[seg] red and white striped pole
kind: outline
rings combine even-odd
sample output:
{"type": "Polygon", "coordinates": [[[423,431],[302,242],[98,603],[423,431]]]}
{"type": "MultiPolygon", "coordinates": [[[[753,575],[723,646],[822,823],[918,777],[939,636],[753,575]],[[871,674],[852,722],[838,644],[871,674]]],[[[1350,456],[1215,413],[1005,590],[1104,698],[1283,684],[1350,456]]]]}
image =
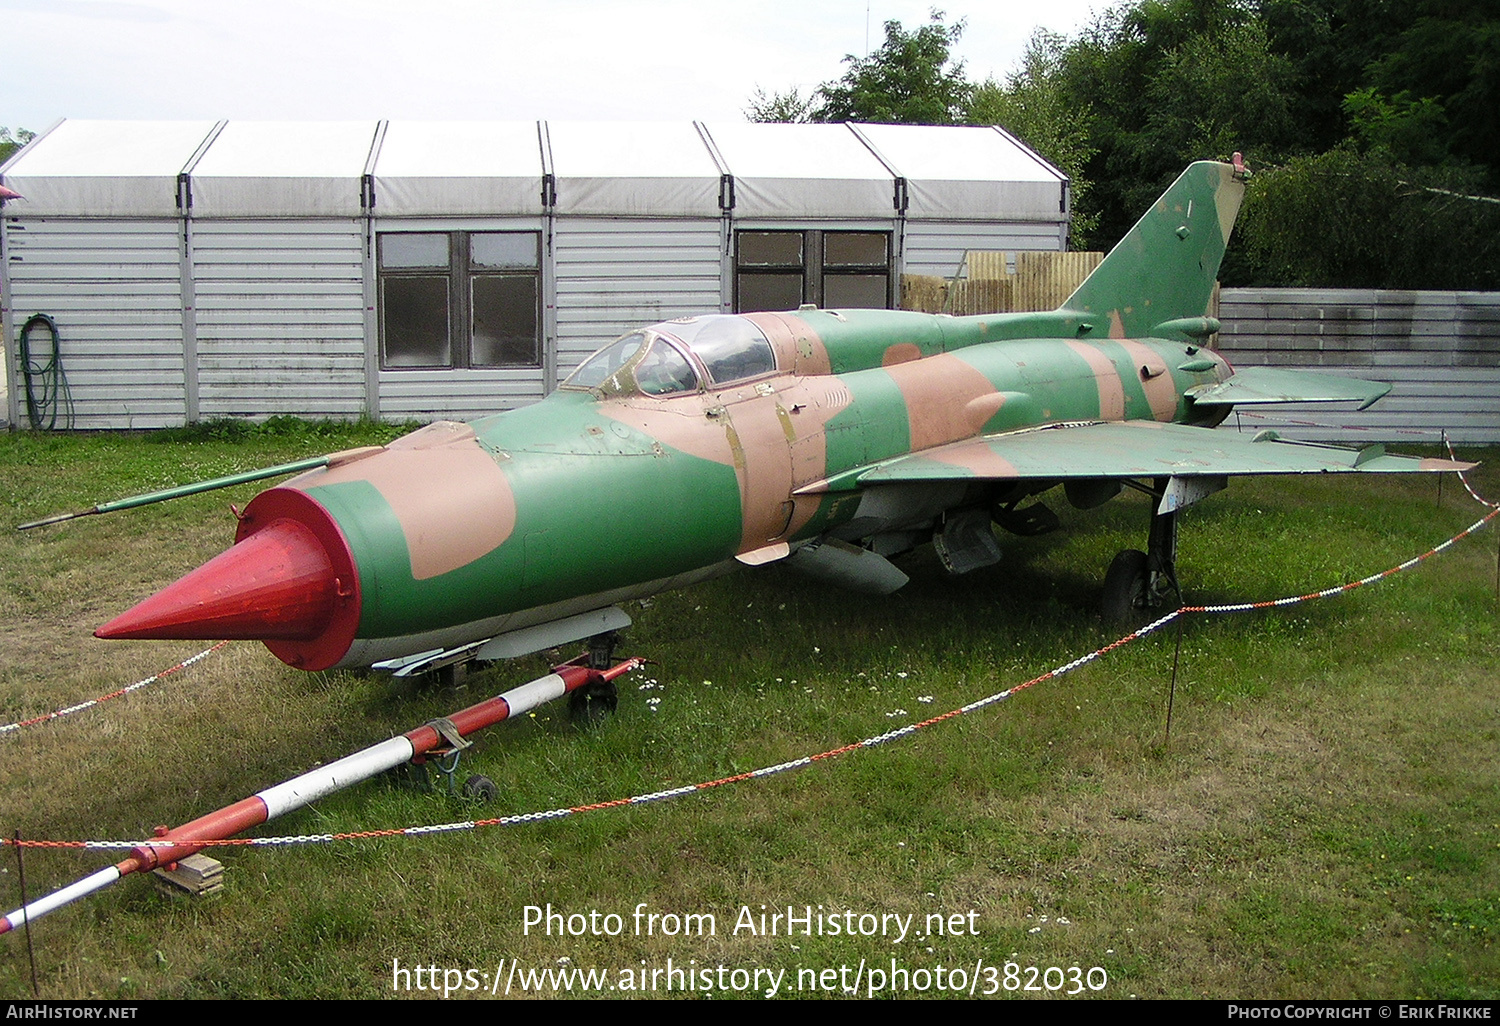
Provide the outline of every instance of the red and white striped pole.
{"type": "MultiPolygon", "coordinates": [[[[112,884],[124,876],[176,862],[209,847],[211,842],[228,838],[437,749],[448,742],[435,726],[427,724],[284,782],[162,834],[157,842],[148,842],[132,849],[129,857],[9,913],[0,922],[0,935],[112,884]]],[[[645,664],[645,659],[632,658],[603,671],[569,664],[557,668],[554,672],[453,714],[447,719],[461,738],[589,685],[608,682],[645,664]]]]}

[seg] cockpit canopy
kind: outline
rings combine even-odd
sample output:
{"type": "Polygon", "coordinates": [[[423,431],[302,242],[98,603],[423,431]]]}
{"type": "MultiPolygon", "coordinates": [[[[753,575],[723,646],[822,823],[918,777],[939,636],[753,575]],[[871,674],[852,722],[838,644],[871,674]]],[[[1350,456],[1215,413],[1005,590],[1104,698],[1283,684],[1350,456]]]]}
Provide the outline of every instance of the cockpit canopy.
{"type": "Polygon", "coordinates": [[[762,331],[750,320],[736,315],[706,315],[665,322],[629,333],[590,356],[564,381],[564,387],[585,388],[615,395],[638,393],[653,396],[665,396],[714,388],[771,373],[776,369],[774,350],[762,331]]]}

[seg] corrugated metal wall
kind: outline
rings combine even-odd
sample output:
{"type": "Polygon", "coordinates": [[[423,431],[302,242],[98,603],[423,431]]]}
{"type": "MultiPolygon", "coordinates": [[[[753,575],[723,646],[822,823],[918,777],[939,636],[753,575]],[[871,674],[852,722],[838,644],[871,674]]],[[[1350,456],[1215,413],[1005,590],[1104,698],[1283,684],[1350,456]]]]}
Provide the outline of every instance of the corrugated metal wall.
{"type": "MultiPolygon", "coordinates": [[[[34,312],[51,314],[60,330],[63,367],[68,376],[76,409],[75,428],[150,428],[181,424],[185,416],[181,284],[181,235],[175,220],[97,220],[54,218],[7,220],[8,279],[16,332],[34,312]]],[[[12,386],[19,392],[24,384],[16,380],[12,386]]]]}
{"type": "Polygon", "coordinates": [[[1293,418],[1306,423],[1286,427],[1288,436],[1325,440],[1362,434],[1381,439],[1435,439],[1443,429],[1457,442],[1500,443],[1500,294],[1312,289],[1223,289],[1220,298],[1220,349],[1234,364],[1302,367],[1393,383],[1393,392],[1366,411],[1263,408],[1257,418],[1241,412],[1239,419],[1246,427],[1274,426],[1270,419],[1293,418]]]}
{"type": "Polygon", "coordinates": [[[908,221],[905,228],[905,248],[903,273],[939,276],[949,278],[956,276],[968,250],[996,251],[1037,250],[1056,251],[1063,247],[1059,225],[1040,222],[985,223],[963,222],[908,221]]]}
{"type": "Polygon", "coordinates": [[[204,418],[290,414],[307,417],[355,418],[365,409],[364,244],[363,222],[351,219],[330,220],[194,221],[192,231],[200,415],[204,418]]]}
{"type": "Polygon", "coordinates": [[[596,218],[558,218],[555,234],[557,329],[557,368],[559,380],[594,350],[628,330],[675,317],[724,310],[722,295],[722,223],[717,220],[646,221],[596,218]]]}

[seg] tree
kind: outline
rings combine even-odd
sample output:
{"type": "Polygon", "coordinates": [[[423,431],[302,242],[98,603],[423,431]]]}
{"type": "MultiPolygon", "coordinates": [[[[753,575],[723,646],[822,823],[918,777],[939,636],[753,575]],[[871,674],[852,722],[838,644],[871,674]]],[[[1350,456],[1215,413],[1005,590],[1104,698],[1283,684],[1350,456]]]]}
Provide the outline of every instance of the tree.
{"type": "Polygon", "coordinates": [[[0,163],[6,161],[17,151],[35,137],[35,133],[23,128],[17,129],[13,136],[9,127],[0,126],[0,163]]]}
{"type": "Polygon", "coordinates": [[[769,95],[758,85],[744,112],[748,121],[764,123],[804,123],[813,121],[817,106],[815,93],[804,97],[795,86],[785,92],[773,91],[769,95]]]}
{"type": "Polygon", "coordinates": [[[950,64],[951,50],[964,31],[964,20],[946,25],[943,12],[931,10],[929,23],[910,33],[896,19],[884,23],[885,40],[879,49],[866,57],[846,56],[847,72],[836,82],[824,82],[815,93],[817,106],[811,120],[827,122],[852,121],[915,124],[953,124],[965,122],[967,104],[973,88],[964,75],[962,61],[950,64]]]}
{"type": "Polygon", "coordinates": [[[1251,178],[1240,226],[1251,265],[1265,281],[1295,286],[1500,290],[1500,200],[1477,194],[1481,175],[1474,169],[1403,166],[1381,151],[1364,153],[1350,144],[1321,154],[1291,159],[1285,166],[1264,170],[1251,178]]]}
{"type": "Polygon", "coordinates": [[[1070,178],[1072,209],[1070,244],[1075,248],[1087,248],[1098,222],[1086,166],[1096,151],[1089,141],[1093,111],[1090,104],[1072,102],[1064,92],[1060,75],[1066,48],[1066,37],[1038,29],[1028,42],[1020,68],[1009,75],[1003,85],[991,78],[974,89],[967,116],[971,123],[999,125],[1015,135],[1070,178]]]}

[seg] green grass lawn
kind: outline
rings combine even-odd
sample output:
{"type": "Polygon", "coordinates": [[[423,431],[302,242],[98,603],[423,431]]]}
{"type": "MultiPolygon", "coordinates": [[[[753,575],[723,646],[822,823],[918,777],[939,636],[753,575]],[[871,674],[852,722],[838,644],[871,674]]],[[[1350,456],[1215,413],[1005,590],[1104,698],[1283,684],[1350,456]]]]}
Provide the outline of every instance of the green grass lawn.
{"type": "MultiPolygon", "coordinates": [[[[912,990],[958,967],[984,991],[1032,981],[1028,968],[1103,969],[1100,997],[1497,997],[1500,993],[1500,661],[1493,529],[1412,571],[1337,599],[1185,624],[1171,738],[1163,730],[1176,631],[1172,627],[1068,676],[901,740],[777,776],[664,802],[460,834],[279,849],[220,849],[227,887],[208,900],[164,899],[137,877],[35,923],[33,938],[43,997],[390,997],[393,964],[474,972],[486,991],[496,969],[606,969],[610,983],[665,966],[782,972],[780,994],[808,996],[823,970],[907,969],[912,990]],[[755,917],[791,906],[823,916],[897,916],[912,924],[907,937],[734,932],[742,907],[755,917]],[[527,905],[621,916],[618,936],[548,936],[523,927],[527,905]],[[638,935],[632,913],[715,916],[715,936],[638,935]],[[938,913],[959,932],[920,936],[938,913]]],[[[946,576],[928,548],[901,559],[913,583],[884,600],[842,593],[771,566],[628,606],[635,621],[623,650],[658,662],[621,682],[621,709],[602,729],[577,731],[559,705],[482,735],[464,765],[500,784],[500,801],[485,807],[383,781],[356,787],[264,827],[266,835],[351,831],[507,815],[596,802],[708,780],[824,751],[945,711],[1028,679],[1112,640],[1094,614],[1101,576],[1115,550],[1144,544],[1147,504],[1130,496],[1085,514],[1053,501],[1066,529],[1037,539],[1003,538],[1005,561],[960,579],[946,576]]],[[[235,643],[188,672],[92,711],[0,738],[0,831],[47,838],[133,838],[176,824],[547,671],[542,656],[477,672],[458,696],[379,676],[292,671],[254,643],[235,643]]],[[[0,723],[60,707],[140,679],[206,647],[195,642],[96,642],[93,628],[224,548],[253,485],[19,535],[12,524],[95,501],[386,439],[391,428],[281,428],[238,435],[0,437],[0,723]]],[[[1302,593],[1381,570],[1444,540],[1483,513],[1454,483],[1420,479],[1241,479],[1183,515],[1180,576],[1191,603],[1253,600],[1302,593]]],[[[109,854],[28,850],[24,866],[32,897],[107,865],[109,854]]],[[[28,997],[31,979],[23,933],[0,938],[0,996],[28,997]]],[[[14,850],[0,850],[0,905],[20,904],[14,850]]],[[[1500,451],[1489,450],[1474,482],[1500,497],[1500,451]]],[[[713,995],[734,993],[744,976],[714,979],[713,995]]]]}

